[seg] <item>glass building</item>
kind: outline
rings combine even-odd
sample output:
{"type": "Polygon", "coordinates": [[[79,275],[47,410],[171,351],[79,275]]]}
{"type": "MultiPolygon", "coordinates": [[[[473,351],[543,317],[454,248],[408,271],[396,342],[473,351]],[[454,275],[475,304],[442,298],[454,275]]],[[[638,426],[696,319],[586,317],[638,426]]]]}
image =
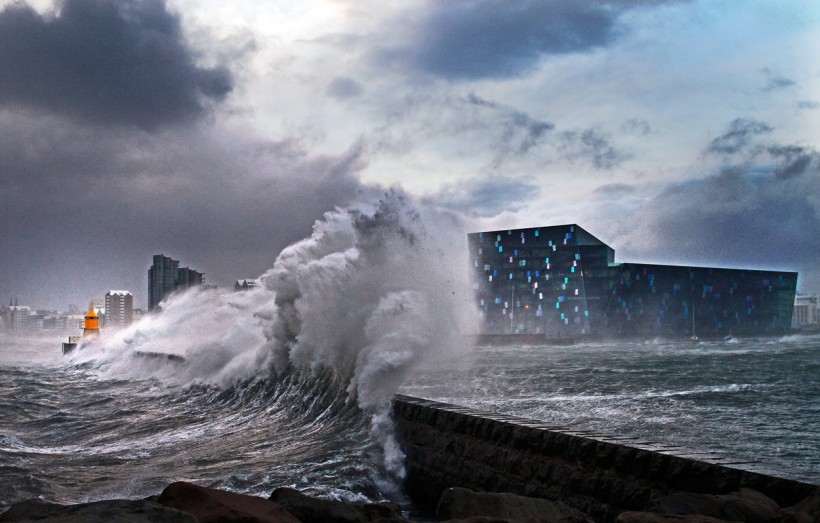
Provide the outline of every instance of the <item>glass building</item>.
{"type": "Polygon", "coordinates": [[[468,234],[473,286],[483,322],[483,334],[537,334],[553,340],[597,337],[720,337],[731,335],[775,334],[786,331],[790,326],[798,273],[751,270],[628,263],[614,263],[614,250],[577,225],[557,226],[497,231],[468,234]]]}

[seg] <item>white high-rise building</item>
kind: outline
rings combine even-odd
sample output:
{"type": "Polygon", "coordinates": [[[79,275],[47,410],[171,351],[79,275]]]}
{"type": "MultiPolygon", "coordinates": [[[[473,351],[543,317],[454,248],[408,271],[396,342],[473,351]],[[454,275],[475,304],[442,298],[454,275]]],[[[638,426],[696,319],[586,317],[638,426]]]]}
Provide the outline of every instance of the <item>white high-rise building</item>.
{"type": "Polygon", "coordinates": [[[105,296],[105,314],[104,318],[106,327],[124,327],[130,324],[133,320],[133,296],[131,292],[126,290],[110,290],[105,296]]]}
{"type": "Polygon", "coordinates": [[[792,326],[797,328],[809,325],[817,325],[820,321],[820,300],[817,295],[809,295],[797,294],[795,298],[793,313],[792,326]]]}
{"type": "Polygon", "coordinates": [[[31,315],[31,306],[23,306],[15,305],[9,307],[9,319],[10,321],[9,330],[18,331],[22,331],[27,330],[29,323],[29,318],[31,315]]]}

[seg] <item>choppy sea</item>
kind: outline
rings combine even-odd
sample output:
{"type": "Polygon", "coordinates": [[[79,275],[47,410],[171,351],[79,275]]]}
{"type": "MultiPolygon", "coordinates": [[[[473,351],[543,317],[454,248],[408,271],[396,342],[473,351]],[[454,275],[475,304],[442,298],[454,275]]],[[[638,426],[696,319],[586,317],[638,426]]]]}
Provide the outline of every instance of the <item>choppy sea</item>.
{"type": "Polygon", "coordinates": [[[398,392],[622,436],[627,435],[701,452],[718,452],[786,477],[820,484],[820,335],[696,343],[663,341],[598,343],[559,347],[470,347],[460,332],[476,332],[472,289],[463,270],[466,255],[451,239],[465,236],[464,224],[434,209],[416,207],[398,192],[389,192],[372,203],[330,212],[314,225],[312,236],[283,249],[255,289],[237,293],[202,288],[174,295],[162,304],[162,310],[118,332],[103,330],[102,338],[64,357],[60,345],[65,336],[15,337],[0,331],[0,508],[31,497],[66,503],[155,495],[171,481],[182,480],[263,496],[282,485],[328,497],[349,500],[401,499],[402,457],[390,419],[390,399],[398,392]],[[171,354],[174,358],[139,356],[146,353],[171,354]]]}
{"type": "MultiPolygon", "coordinates": [[[[347,393],[323,378],[297,383],[289,379],[253,378],[232,385],[170,384],[156,377],[110,377],[104,361],[63,359],[57,338],[1,338],[0,346],[0,507],[32,496],[66,503],[117,497],[140,497],[155,494],[173,480],[187,480],[261,496],[284,484],[332,498],[370,500],[396,496],[392,486],[387,486],[367,414],[347,398],[347,393]]],[[[554,347],[527,346],[479,347],[413,372],[399,389],[403,393],[617,435],[627,435],[757,463],[751,468],[820,484],[820,335],[693,343],[656,340],[644,343],[624,342],[554,347]]],[[[185,363],[139,358],[133,364],[173,368],[185,363]]]]}

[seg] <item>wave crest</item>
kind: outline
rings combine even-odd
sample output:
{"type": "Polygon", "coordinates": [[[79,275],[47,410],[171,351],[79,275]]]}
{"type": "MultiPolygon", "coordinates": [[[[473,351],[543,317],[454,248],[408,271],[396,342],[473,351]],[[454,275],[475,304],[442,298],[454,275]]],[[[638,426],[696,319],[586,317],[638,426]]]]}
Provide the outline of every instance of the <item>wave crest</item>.
{"type": "Polygon", "coordinates": [[[417,207],[398,191],[391,191],[373,203],[328,212],[314,226],[311,236],[284,249],[261,279],[265,285],[243,293],[196,291],[174,296],[163,304],[163,313],[150,316],[104,343],[105,351],[79,351],[104,360],[110,373],[148,374],[177,383],[202,383],[229,386],[252,378],[329,380],[335,393],[346,396],[371,416],[371,436],[381,449],[383,466],[391,479],[403,478],[403,457],[393,437],[390,419],[390,399],[415,367],[431,357],[463,350],[463,333],[472,331],[476,315],[464,265],[467,258],[464,226],[454,216],[417,207]],[[134,351],[172,353],[186,358],[182,366],[122,357],[134,351]]]}

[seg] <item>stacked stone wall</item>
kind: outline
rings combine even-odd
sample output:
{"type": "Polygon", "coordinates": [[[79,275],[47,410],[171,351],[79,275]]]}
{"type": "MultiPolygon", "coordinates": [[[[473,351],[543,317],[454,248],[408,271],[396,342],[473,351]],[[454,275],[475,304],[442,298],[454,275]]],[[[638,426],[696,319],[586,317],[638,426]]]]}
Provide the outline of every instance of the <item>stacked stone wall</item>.
{"type": "Polygon", "coordinates": [[[486,413],[458,406],[398,395],[393,402],[393,411],[400,441],[406,453],[407,491],[416,500],[434,505],[446,487],[463,487],[489,492],[505,492],[560,501],[589,514],[599,521],[614,521],[618,514],[627,510],[643,510],[657,497],[676,492],[724,494],[746,487],[761,491],[784,507],[806,498],[817,486],[738,468],[733,463],[715,456],[704,457],[680,455],[681,449],[638,441],[632,438],[616,438],[504,415],[486,413]]]}

